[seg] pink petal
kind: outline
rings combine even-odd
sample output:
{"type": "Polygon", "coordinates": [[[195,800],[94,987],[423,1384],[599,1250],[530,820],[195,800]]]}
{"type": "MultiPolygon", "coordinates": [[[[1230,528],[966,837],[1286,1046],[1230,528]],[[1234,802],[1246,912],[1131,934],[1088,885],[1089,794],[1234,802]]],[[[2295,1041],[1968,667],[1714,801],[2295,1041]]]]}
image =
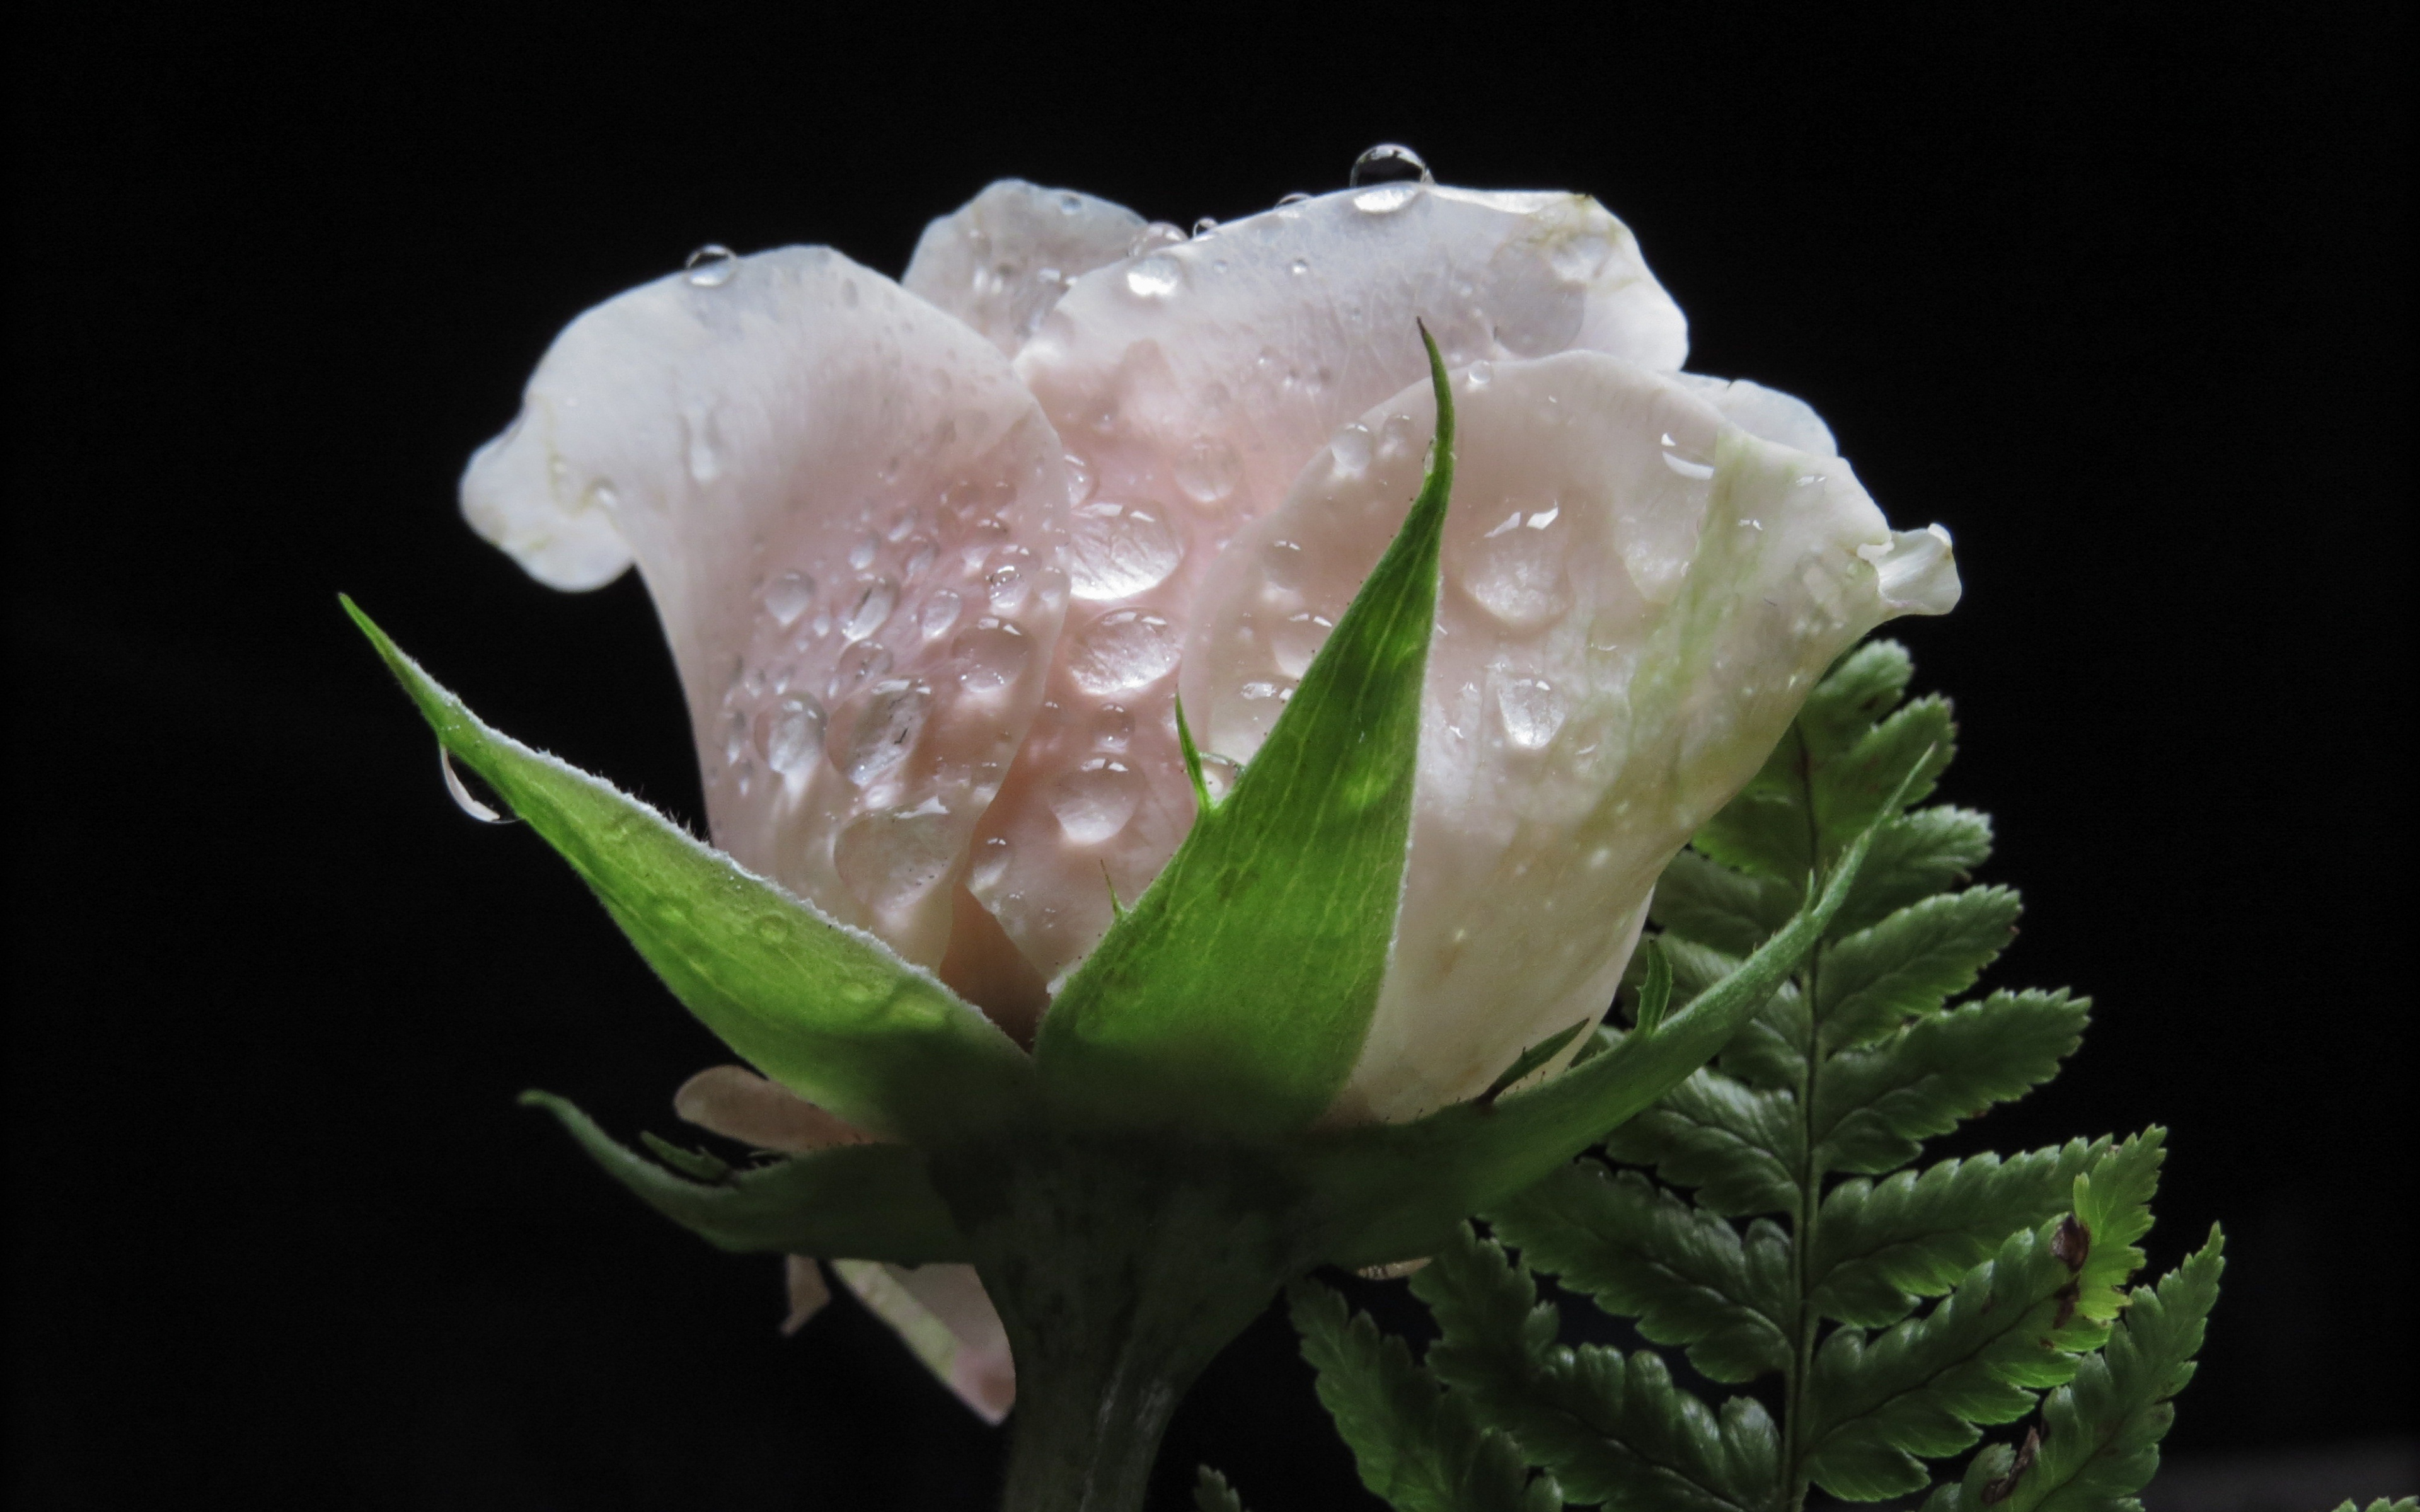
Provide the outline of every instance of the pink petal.
{"type": "Polygon", "coordinates": [[[1130,899],[1157,872],[1191,822],[1194,802],[1175,746],[1171,696],[1200,584],[1228,538],[1276,504],[1334,428],[1419,378],[1426,365],[1414,320],[1424,319],[1453,361],[1530,356],[1585,346],[1669,369],[1685,354],[1684,321],[1645,268],[1626,228],[1586,197],[1392,185],[1286,206],[1078,278],[1016,360],[1069,449],[1074,490],[1067,560],[1073,603],[1043,710],[976,839],[970,887],[1046,978],[1063,973],[1091,949],[1110,922],[1109,886],[1130,899]]]}
{"type": "Polygon", "coordinates": [[[764,1149],[796,1153],[872,1141],[875,1136],[742,1066],[725,1065],[707,1068],[690,1077],[674,1094],[675,1115],[701,1128],[764,1149]]]}
{"type": "Polygon", "coordinates": [[[1065,609],[1058,561],[1066,493],[1058,438],[998,349],[968,327],[827,248],[790,248],[696,267],[629,291],[583,315],[561,334],[530,381],[521,419],[474,457],[462,483],[464,509],[474,524],[547,582],[585,587],[612,576],[608,535],[636,559],[662,619],[691,708],[715,840],[737,859],[927,965],[942,959],[970,836],[1032,720],[1065,609]]]}

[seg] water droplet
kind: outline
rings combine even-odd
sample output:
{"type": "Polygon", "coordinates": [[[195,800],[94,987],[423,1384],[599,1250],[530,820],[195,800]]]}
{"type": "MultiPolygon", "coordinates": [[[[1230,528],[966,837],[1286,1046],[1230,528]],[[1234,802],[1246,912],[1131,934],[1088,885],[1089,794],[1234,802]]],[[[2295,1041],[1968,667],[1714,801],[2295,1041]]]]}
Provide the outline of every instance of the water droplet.
{"type": "Polygon", "coordinates": [[[996,613],[1002,615],[1014,614],[1023,607],[1031,592],[1031,583],[1019,566],[1013,563],[995,567],[985,578],[988,607],[996,613]]]}
{"type": "Polygon", "coordinates": [[[450,751],[441,744],[438,748],[442,771],[446,789],[458,806],[472,818],[487,824],[503,824],[514,822],[496,808],[473,795],[455,765],[450,751]]]}
{"type": "Polygon", "coordinates": [[[904,576],[909,579],[918,578],[930,568],[938,555],[938,548],[935,543],[928,540],[920,540],[912,544],[903,570],[904,576]]]}
{"type": "Polygon", "coordinates": [[[880,628],[895,608],[898,596],[898,583],[884,576],[866,586],[840,627],[845,638],[852,642],[865,640],[880,628]]]}
{"type": "Polygon", "coordinates": [[[718,287],[727,283],[737,270],[738,259],[732,250],[721,244],[709,243],[690,253],[684,264],[689,284],[701,287],[718,287]]]}
{"type": "Polygon", "coordinates": [[[867,532],[852,545],[846,559],[851,568],[861,572],[872,566],[878,555],[880,543],[871,532],[867,532]]]}
{"type": "Polygon", "coordinates": [[[1182,242],[1187,239],[1186,233],[1176,225],[1164,222],[1155,222],[1144,226],[1130,241],[1126,249],[1126,256],[1130,258],[1141,256],[1159,248],[1182,242]]]}
{"type": "Polygon", "coordinates": [[[1597,275],[1612,254],[1612,243],[1603,235],[1590,231],[1570,237],[1556,243],[1549,254],[1549,263],[1557,276],[1568,282],[1586,283],[1597,275]]]}
{"type": "Polygon", "coordinates": [[[924,602],[919,612],[919,625],[925,639],[935,638],[947,631],[956,620],[962,609],[962,600],[956,593],[941,589],[924,602]]]}
{"type": "Polygon", "coordinates": [[[1234,448],[1223,440],[1206,439],[1195,441],[1176,461],[1173,471],[1178,486],[1198,504],[1217,503],[1233,492],[1239,478],[1240,466],[1234,448]]]}
{"type": "Polygon", "coordinates": [[[1175,292],[1182,282],[1182,269],[1175,259],[1165,255],[1154,255],[1133,263],[1126,270],[1125,281],[1129,290],[1138,296],[1152,298],[1164,298],[1175,292]]]}
{"type": "Polygon", "coordinates": [[[1291,192],[1280,196],[1277,203],[1280,208],[1307,202],[1313,196],[1304,192],[1291,192]]]}
{"type": "Polygon", "coordinates": [[[855,706],[845,711],[846,717],[833,724],[827,740],[827,754],[853,784],[863,788],[905,760],[921,733],[932,701],[931,687],[921,680],[901,678],[882,681],[870,687],[855,706]]]}
{"type": "Polygon", "coordinates": [[[1095,744],[1104,751],[1124,752],[1130,744],[1134,729],[1134,721],[1131,711],[1123,704],[1108,703],[1100,707],[1094,727],[1095,744]]]}
{"type": "Polygon", "coordinates": [[[1279,689],[1275,683],[1264,680],[1246,682],[1239,689],[1240,696],[1247,701],[1257,702],[1264,701],[1277,696],[1279,689]]]}
{"type": "Polygon", "coordinates": [[[1095,756],[1052,785],[1047,799],[1068,842],[1079,846],[1097,844],[1115,836],[1133,817],[1141,796],[1140,780],[1123,762],[1095,756]]]}
{"type": "Polygon", "coordinates": [[[759,713],[754,725],[757,748],[771,769],[787,776],[807,772],[821,754],[827,722],[826,709],[812,694],[800,694],[781,698],[759,713]]]}
{"type": "Polygon", "coordinates": [[[1094,485],[1094,473],[1088,460],[1077,454],[1065,454],[1063,459],[1066,473],[1068,501],[1070,505],[1080,505],[1090,498],[1094,485]]]}
{"type": "Polygon", "coordinates": [[[869,680],[882,676],[892,668],[892,654],[878,642],[868,640],[852,644],[845,650],[836,662],[826,687],[826,696],[835,702],[844,699],[869,680]]]}
{"type": "Polygon", "coordinates": [[[952,642],[951,652],[962,664],[958,676],[960,686],[971,693],[987,693],[1008,687],[1024,671],[1032,657],[1031,640],[1012,626],[988,619],[959,634],[952,642]]]}
{"type": "Polygon", "coordinates": [[[1384,185],[1357,193],[1353,199],[1354,208],[1367,214],[1385,215],[1399,211],[1415,201],[1423,192],[1421,186],[1415,182],[1384,185]]]}
{"type": "Polygon", "coordinates": [[[1382,143],[1366,150],[1357,158],[1348,175],[1348,188],[1357,188],[1371,184],[1411,181],[1424,184],[1434,182],[1433,175],[1422,158],[1416,151],[1401,144],[1382,143]]]}
{"type": "Polygon", "coordinates": [[[1527,530],[1544,530],[1550,527],[1559,516],[1559,505],[1531,515],[1525,523],[1527,530]]]}
{"type": "Polygon", "coordinates": [[[884,539],[894,544],[904,540],[913,533],[920,521],[916,510],[909,509],[901,512],[892,520],[884,533],[884,539]]]}
{"type": "Polygon", "coordinates": [[[1515,631],[1535,630],[1561,616],[1569,608],[1571,597],[1563,544],[1543,532],[1512,529],[1510,521],[1473,546],[1458,579],[1462,590],[1505,626],[1515,631]]]}
{"type": "Polygon", "coordinates": [[[1120,609],[1099,617],[1080,633],[1068,656],[1068,672],[1078,687],[1090,693],[1105,696],[1148,686],[1174,671],[1182,655],[1181,641],[1165,619],[1139,609],[1120,609]]]}
{"type": "Polygon", "coordinates": [[[1204,752],[1200,757],[1203,779],[1214,802],[1223,800],[1233,789],[1243,769],[1238,764],[1224,756],[1204,752]]]}
{"type": "Polygon", "coordinates": [[[1695,481],[1712,479],[1715,470],[1703,456],[1682,447],[1668,432],[1660,437],[1665,465],[1677,475],[1695,481]]]}
{"type": "Polygon", "coordinates": [[[957,854],[957,835],[947,810],[936,797],[920,804],[861,815],[844,828],[834,842],[833,864],[844,885],[869,909],[879,913],[922,897],[945,879],[957,854]]]}
{"type": "Polygon", "coordinates": [[[1003,837],[994,836],[984,841],[978,847],[968,878],[969,887],[981,894],[997,886],[1005,875],[1010,858],[1009,841],[1003,837]]]}
{"type": "Polygon", "coordinates": [[[1073,510],[1065,556],[1071,591],[1077,597],[1096,600],[1120,599],[1143,591],[1166,579],[1183,559],[1184,544],[1164,523],[1149,513],[1102,500],[1073,510]]]}
{"type": "Polygon", "coordinates": [[[1277,627],[1270,637],[1270,649],[1280,672],[1290,678],[1299,678],[1304,674],[1333,627],[1332,622],[1321,615],[1304,611],[1291,616],[1277,627]]]}
{"type": "Polygon", "coordinates": [[[1337,471],[1347,477],[1358,477],[1366,471],[1373,451],[1373,438],[1368,428],[1358,422],[1344,425],[1336,432],[1329,444],[1332,462],[1337,471]]]}
{"type": "Polygon", "coordinates": [[[1524,750],[1541,749],[1551,742],[1566,719],[1567,706],[1562,695],[1542,677],[1515,676],[1497,685],[1497,710],[1508,742],[1524,750]]]}
{"type": "Polygon", "coordinates": [[[1486,387],[1492,380],[1494,374],[1492,363],[1481,361],[1473,363],[1467,371],[1467,382],[1469,387],[1475,389],[1486,387]]]}
{"type": "Polygon", "coordinates": [[[602,510],[610,513],[618,504],[618,495],[609,483],[599,480],[591,483],[580,495],[577,504],[577,511],[602,510]]]}
{"type": "Polygon", "coordinates": [[[780,625],[786,627],[796,622],[813,603],[815,586],[812,577],[797,572],[788,572],[776,577],[766,589],[763,601],[766,609],[780,625]]]}
{"type": "Polygon", "coordinates": [[[749,749],[750,731],[748,718],[737,710],[733,710],[726,717],[722,725],[722,754],[726,764],[737,764],[745,757],[749,749]]]}
{"type": "Polygon", "coordinates": [[[1311,270],[1311,265],[1307,259],[1295,258],[1289,265],[1289,270],[1292,274],[1298,277],[1308,275],[1311,270]]]}
{"type": "Polygon", "coordinates": [[[1205,216],[1198,219],[1193,226],[1192,235],[1195,238],[1208,237],[1218,231],[1220,224],[1214,218],[1205,216]]]}

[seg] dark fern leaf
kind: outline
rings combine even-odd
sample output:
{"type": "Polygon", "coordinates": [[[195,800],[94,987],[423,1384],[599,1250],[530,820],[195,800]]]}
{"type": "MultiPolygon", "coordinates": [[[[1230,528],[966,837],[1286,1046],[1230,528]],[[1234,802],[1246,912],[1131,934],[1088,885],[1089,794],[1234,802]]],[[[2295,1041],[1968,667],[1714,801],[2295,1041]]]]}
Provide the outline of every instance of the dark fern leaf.
{"type": "Polygon", "coordinates": [[[2024,1454],[2001,1444],[1978,1457],[1962,1481],[1939,1487],[1924,1504],[1924,1512],[1981,1512],[1988,1506],[2009,1512],[2140,1512],[2136,1495],[2158,1469],[2160,1443],[2174,1420],[2171,1399],[2189,1382],[2224,1267],[2222,1236],[2214,1229],[2204,1246],[2154,1287],[2136,1288],[2103,1351],[2082,1359],[2071,1381],[2049,1393],[2024,1454]]]}
{"type": "Polygon", "coordinates": [[[1921,1139],[1943,1134],[1997,1103],[2012,1101],[2055,1073],[2059,1062],[2076,1047],[2088,1016],[2088,1001],[2059,992],[1994,993],[1984,1000],[1917,1021],[1877,1044],[1835,1056],[1823,1067],[1807,1121],[1815,1137],[1815,1165],[1822,1170],[1874,1175],[1895,1169],[1916,1158],[1921,1139]]]}
{"type": "Polygon", "coordinates": [[[1869,1043],[1906,1022],[1938,1011],[1949,996],[1967,989],[2013,937],[2021,906],[2015,893],[2003,887],[1978,887],[1922,900],[1832,945],[1823,955],[1814,1011],[1827,1048],[1846,1048],[1869,1043]]]}
{"type": "Polygon", "coordinates": [[[1416,1362],[1403,1339],[1382,1335],[1366,1315],[1351,1314],[1340,1294],[1306,1280],[1288,1291],[1293,1319],[1303,1339],[1303,1353],[1317,1373],[1317,1393],[1354,1455],[1363,1484],[1399,1512],[1556,1512],[1562,1500],[1549,1480],[1533,1484],[1528,1466],[1510,1438],[1480,1425],[1468,1400],[1445,1394],[1436,1380],[1416,1362]]]}
{"type": "Polygon", "coordinates": [[[1427,1357],[1438,1380],[1476,1406],[1483,1422],[1511,1435],[1530,1460],[1551,1472],[1565,1495],[1583,1503],[1678,1509],[1682,1512],[1770,1512],[1778,1484],[1779,1441],[1770,1418],[1752,1398],[1734,1397],[1718,1412],[1674,1382],[1658,1356],[1588,1347],[1575,1351],[1556,1347],[1554,1310],[1537,1305],[1534,1283],[1495,1242],[1478,1241],[1467,1231],[1413,1279],[1413,1289],[1434,1311],[1443,1334],[1427,1357]]]}
{"type": "Polygon", "coordinates": [[[1992,1154],[1943,1162],[1922,1171],[1902,1171],[1877,1182],[1855,1179],[1835,1186],[1823,1199],[1805,1276],[1809,1304],[1822,1317],[1865,1328],[1887,1327],[1907,1316],[1921,1298],[1942,1294],[1992,1254],[2012,1227],[2032,1227],[2069,1209],[2074,1178],[2105,1155],[2112,1142],[2105,1138],[2028,1152],[2007,1160],[1992,1154]]]}
{"type": "Polygon", "coordinates": [[[1665,1181],[1698,1189],[1697,1200],[1710,1211],[1730,1216],[1793,1211],[1797,1196],[1796,1169],[1804,1154],[1804,1128],[1793,1101],[1787,1093],[1761,1091],[1717,1071],[1699,1071],[1649,1110],[1617,1130],[1604,1147],[1612,1158],[1633,1165],[1653,1165],[1665,1181]]]}
{"type": "Polygon", "coordinates": [[[1521,1251],[1524,1263],[1556,1274],[1565,1288],[1588,1292],[1608,1312],[1637,1319],[1641,1334],[1654,1343],[1685,1347],[1692,1366],[1714,1381],[1740,1383],[1788,1366],[1792,1306],[1788,1238],[1777,1226],[1761,1219],[1743,1233],[1714,1212],[1655,1188],[1637,1172],[1612,1173],[1585,1161],[1566,1167],[1489,1216],[1496,1236],[1521,1251]]]}
{"type": "Polygon", "coordinates": [[[1972,810],[1941,805],[1902,813],[1882,831],[1835,925],[1844,933],[1866,928],[1894,912],[1962,883],[1992,855],[1993,832],[1990,817],[1972,810]]]}

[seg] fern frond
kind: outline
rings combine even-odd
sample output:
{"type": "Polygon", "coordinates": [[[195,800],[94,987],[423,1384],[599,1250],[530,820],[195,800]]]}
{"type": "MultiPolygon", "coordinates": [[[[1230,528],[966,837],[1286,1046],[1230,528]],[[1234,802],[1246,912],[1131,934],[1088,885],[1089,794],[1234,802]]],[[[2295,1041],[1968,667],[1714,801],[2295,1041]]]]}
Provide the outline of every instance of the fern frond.
{"type": "Polygon", "coordinates": [[[1916,903],[1831,946],[1823,957],[1815,1011],[1826,1048],[1853,1047],[1872,1042],[1902,1024],[1938,1011],[1949,996],[1968,989],[2013,938],[2021,906],[2015,892],[1995,886],[1940,895],[1916,903]]]}
{"type": "Polygon", "coordinates": [[[1852,1327],[1834,1331],[1815,1356],[1799,1471],[1834,1496],[1869,1501],[1921,1489],[1930,1480],[1918,1458],[1942,1458],[1972,1446],[1984,1425],[2012,1421],[2031,1411],[2039,1389],[2065,1383],[2078,1369],[2076,1351],[2099,1346],[2106,1335],[2100,1322],[2123,1304],[2117,1286],[2141,1259],[2131,1244],[2149,1226],[2148,1203],[2155,1185],[2164,1145],[2157,1130],[2118,1145],[2074,1180],[2075,1212],[2009,1237],[1993,1258],[1974,1268],[1932,1311],[1872,1336],[1852,1327]]]}
{"type": "Polygon", "coordinates": [[[2171,1399],[2189,1382],[2224,1267],[2222,1236],[2215,1228],[2205,1245],[2152,1288],[2137,1288],[2103,1351],[2082,1360],[2072,1381],[2052,1392],[2043,1403],[2041,1428],[2029,1435],[2030,1455],[2012,1454],[2005,1447],[1979,1459],[1962,1481],[1939,1488],[1924,1504],[1925,1512],[2141,1512],[2134,1494],[2149,1482],[2159,1464],[2158,1445],[2174,1420],[2171,1399]]]}
{"type": "Polygon", "coordinates": [[[1996,992],[1982,1001],[1917,1021],[1873,1046],[1843,1052],[1824,1064],[1809,1120],[1815,1138],[1815,1164],[1821,1170],[1880,1175],[1916,1159],[1921,1139],[1945,1133],[1994,1103],[2016,1099],[2055,1073],[2060,1061],[2075,1049],[2088,1017],[2089,1002],[2059,991],[1996,992]]]}
{"type": "Polygon", "coordinates": [[[1990,816],[1972,810],[1943,805],[1903,813],[1882,830],[1834,927],[1845,933],[1863,929],[1902,908],[1962,882],[1991,856],[1993,837],[1990,816]]]}
{"type": "Polygon", "coordinates": [[[1788,1237],[1777,1225],[1760,1219],[1743,1233],[1714,1212],[1654,1187],[1637,1172],[1614,1173],[1587,1161],[1569,1165],[1489,1216],[1496,1236],[1520,1251],[1525,1263],[1556,1274],[1565,1288],[1589,1292],[1608,1313],[1636,1318],[1641,1335],[1654,1343],[1684,1347],[1691,1365],[1711,1380],[1738,1383],[1786,1368],[1791,1359],[1791,1333],[1794,1313],[1788,1237]]]}
{"type": "Polygon", "coordinates": [[[1805,1274],[1809,1303],[1822,1317],[1863,1328],[1885,1328],[1904,1319],[1922,1298],[1942,1294],[1990,1256],[2013,1227],[2030,1228],[2070,1209],[2074,1178],[2104,1157],[2113,1143],[2106,1137],[2028,1152],[2005,1160],[1992,1154],[1942,1162],[1920,1172],[1903,1171],[1876,1182],[1859,1179],[1842,1182],[1823,1196],[1805,1274]]]}
{"type": "Polygon", "coordinates": [[[1604,1146],[1610,1157],[1629,1164],[1654,1166],[1663,1180],[1698,1189],[1697,1200],[1711,1211],[1728,1215],[1792,1212],[1797,1204],[1797,1171],[1804,1153],[1804,1124],[1788,1093],[1756,1090],[1719,1071],[1700,1070],[1648,1111],[1615,1131],[1604,1146]]]}
{"type": "Polygon", "coordinates": [[[1367,1315],[1350,1313],[1342,1296],[1314,1282],[1301,1281],[1289,1289],[1289,1305],[1308,1360],[1317,1374],[1316,1391],[1354,1455],[1363,1484],[1399,1512],[1558,1512],[1562,1499],[1550,1481],[1532,1482],[1528,1463],[1509,1438],[1478,1423],[1469,1401],[1444,1393],[1436,1380],[1414,1361],[1404,1340],[1381,1334],[1367,1315]]]}

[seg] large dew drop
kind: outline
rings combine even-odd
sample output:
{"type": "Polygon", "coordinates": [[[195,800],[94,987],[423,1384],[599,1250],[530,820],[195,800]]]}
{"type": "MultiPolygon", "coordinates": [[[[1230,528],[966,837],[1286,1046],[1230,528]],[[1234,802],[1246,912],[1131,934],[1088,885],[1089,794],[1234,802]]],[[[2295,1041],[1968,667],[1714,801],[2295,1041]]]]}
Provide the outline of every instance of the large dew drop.
{"type": "Polygon", "coordinates": [[[1232,495],[1240,478],[1240,464],[1233,447],[1221,440],[1200,440],[1178,457],[1173,470],[1177,485],[1194,502],[1206,505],[1218,502],[1232,495]]]}
{"type": "Polygon", "coordinates": [[[827,721],[825,707],[811,694],[802,693],[780,698],[760,712],[755,722],[755,741],[769,768],[785,775],[799,775],[810,769],[821,753],[827,721]]]}
{"type": "Polygon", "coordinates": [[[1175,669],[1181,656],[1181,642],[1166,620],[1140,609],[1121,609],[1102,616],[1079,633],[1067,661],[1069,675],[1086,692],[1105,697],[1153,684],[1175,669]]]}
{"type": "Polygon", "coordinates": [[[438,748],[442,777],[449,795],[464,812],[474,819],[486,824],[504,824],[514,822],[495,808],[482,801],[472,794],[455,765],[450,752],[442,743],[438,748]]]}
{"type": "Polygon", "coordinates": [[[1542,749],[1553,740],[1566,719],[1567,706],[1563,696],[1544,678],[1524,675],[1508,678],[1497,685],[1497,710],[1507,740],[1513,747],[1525,750],[1542,749]]]}
{"type": "Polygon", "coordinates": [[[845,638],[852,642],[864,640],[876,633],[889,618],[897,604],[899,586],[892,579],[883,577],[865,586],[841,626],[845,638]]]}
{"type": "Polygon", "coordinates": [[[1168,578],[1183,559],[1183,542],[1152,513],[1108,501],[1097,501],[1072,511],[1066,554],[1070,590],[1078,599],[1106,600],[1124,598],[1154,587],[1168,578]]]}
{"type": "Polygon", "coordinates": [[[1141,791],[1140,779],[1124,763],[1096,756],[1052,785],[1047,801],[1068,842],[1079,846],[1094,845],[1112,838],[1127,825],[1139,806],[1141,791]]]}
{"type": "Polygon", "coordinates": [[[848,717],[835,724],[827,742],[827,754],[853,784],[864,788],[906,760],[921,733],[933,699],[930,686],[922,680],[898,678],[874,684],[848,717]]]}
{"type": "Polygon", "coordinates": [[[685,261],[687,282],[697,287],[718,287],[727,283],[737,270],[739,260],[731,249],[721,244],[710,243],[694,250],[685,261]]]}
{"type": "Polygon", "coordinates": [[[1470,547],[1458,584],[1466,594],[1508,629],[1522,633],[1542,628],[1569,611],[1572,596],[1565,558],[1566,545],[1545,531],[1501,527],[1470,547]]]}
{"type": "Polygon", "coordinates": [[[863,815],[845,826],[834,843],[833,862],[844,885],[876,915],[920,898],[945,880],[957,856],[957,837],[945,806],[937,798],[919,805],[863,815]]]}
{"type": "Polygon", "coordinates": [[[799,619],[813,603],[815,586],[813,578],[798,572],[786,572],[773,579],[765,591],[764,603],[767,609],[780,625],[787,627],[799,619]]]}

